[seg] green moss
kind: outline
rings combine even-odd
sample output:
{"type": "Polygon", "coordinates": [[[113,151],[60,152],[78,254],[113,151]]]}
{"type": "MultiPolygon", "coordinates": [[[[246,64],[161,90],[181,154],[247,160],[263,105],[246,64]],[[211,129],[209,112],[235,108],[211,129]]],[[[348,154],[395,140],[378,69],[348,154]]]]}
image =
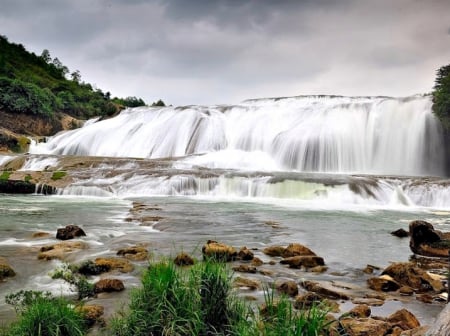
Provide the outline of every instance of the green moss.
{"type": "Polygon", "coordinates": [[[3,172],[0,176],[0,180],[4,180],[3,181],[9,180],[10,174],[11,176],[12,172],[4,171],[3,172]]]}
{"type": "Polygon", "coordinates": [[[29,183],[32,179],[32,176],[29,174],[28,174],[24,177],[24,181],[29,183]]]}
{"type": "Polygon", "coordinates": [[[68,174],[64,171],[55,171],[52,175],[51,179],[55,181],[61,179],[67,175],[68,174]]]}

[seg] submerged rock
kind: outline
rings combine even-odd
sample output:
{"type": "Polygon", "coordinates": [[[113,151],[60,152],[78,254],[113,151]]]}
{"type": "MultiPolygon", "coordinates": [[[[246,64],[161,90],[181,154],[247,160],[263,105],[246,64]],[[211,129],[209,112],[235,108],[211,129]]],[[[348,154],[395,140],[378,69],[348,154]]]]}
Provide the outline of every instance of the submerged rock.
{"type": "Polygon", "coordinates": [[[12,277],[16,275],[15,271],[13,269],[5,258],[1,257],[0,258],[0,280],[2,280],[6,277],[12,277]]]}
{"type": "Polygon", "coordinates": [[[274,257],[281,257],[283,254],[286,248],[285,248],[281,246],[268,246],[270,247],[266,247],[263,251],[264,254],[274,257]]]}
{"type": "Polygon", "coordinates": [[[178,266],[187,266],[194,265],[195,262],[193,258],[186,253],[182,252],[183,253],[179,253],[174,260],[174,264],[178,266]]]}
{"type": "Polygon", "coordinates": [[[100,305],[82,305],[76,307],[76,310],[82,313],[83,317],[86,322],[88,326],[92,326],[99,321],[102,325],[104,322],[101,317],[104,313],[104,307],[100,305]]]}
{"type": "Polygon", "coordinates": [[[147,259],[148,259],[148,250],[142,246],[130,246],[132,247],[128,247],[120,249],[117,253],[117,255],[122,256],[128,259],[136,261],[143,261],[147,259]]]}
{"type": "Polygon", "coordinates": [[[296,282],[291,280],[287,280],[289,281],[280,281],[275,283],[276,288],[279,292],[289,296],[294,297],[298,295],[298,286],[296,282]]]}
{"type": "Polygon", "coordinates": [[[249,261],[253,259],[254,257],[254,253],[247,248],[248,247],[244,247],[246,246],[242,247],[238,253],[238,258],[245,261],[249,261]]]}
{"type": "Polygon", "coordinates": [[[405,230],[402,228],[396,230],[391,232],[391,235],[395,236],[399,238],[404,238],[409,236],[409,232],[405,230]]]}
{"type": "Polygon", "coordinates": [[[103,279],[101,280],[100,280],[94,284],[94,292],[96,293],[109,292],[116,292],[121,291],[125,289],[125,287],[121,279],[103,279]]]}
{"type": "Polygon", "coordinates": [[[280,261],[281,264],[285,264],[289,265],[290,268],[299,268],[303,267],[307,268],[311,268],[324,265],[324,259],[321,257],[313,255],[307,255],[305,256],[299,256],[289,257],[284,259],[280,261]]]}
{"type": "Polygon", "coordinates": [[[132,264],[126,259],[122,258],[97,258],[94,262],[96,266],[103,267],[109,271],[116,270],[117,270],[123,273],[127,273],[133,271],[134,268],[132,264]]]}
{"type": "Polygon", "coordinates": [[[84,242],[76,241],[74,242],[63,242],[55,244],[50,245],[42,246],[38,255],[38,259],[43,260],[51,260],[56,259],[63,260],[68,256],[66,255],[75,251],[87,248],[87,246],[84,242]]]}
{"type": "Polygon", "coordinates": [[[302,283],[301,281],[301,286],[307,290],[318,294],[324,297],[332,299],[337,299],[348,300],[349,296],[346,294],[327,287],[326,286],[316,282],[310,281],[303,281],[302,283]]]}
{"type": "Polygon", "coordinates": [[[236,287],[246,287],[251,290],[256,290],[261,288],[261,283],[260,281],[247,278],[240,277],[236,277],[233,282],[233,286],[236,287]]]}
{"type": "Polygon", "coordinates": [[[64,228],[61,228],[57,229],[56,238],[57,239],[63,240],[67,240],[82,236],[86,236],[85,232],[78,226],[76,225],[68,225],[64,228]]]}
{"type": "Polygon", "coordinates": [[[256,273],[257,270],[255,266],[248,265],[244,264],[242,264],[232,267],[232,270],[237,272],[250,273],[256,273]]]}

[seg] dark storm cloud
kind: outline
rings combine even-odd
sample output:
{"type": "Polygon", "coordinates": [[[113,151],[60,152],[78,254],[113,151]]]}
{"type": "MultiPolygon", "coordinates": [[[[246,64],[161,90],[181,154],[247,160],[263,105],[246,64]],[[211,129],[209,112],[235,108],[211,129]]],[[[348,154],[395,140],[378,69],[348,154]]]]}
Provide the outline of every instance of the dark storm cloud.
{"type": "Polygon", "coordinates": [[[421,1],[417,0],[344,0],[340,1],[322,0],[295,1],[245,0],[200,1],[172,0],[78,0],[2,0],[0,4],[0,26],[4,35],[39,54],[45,47],[72,69],[79,69],[84,79],[115,95],[138,95],[149,101],[162,98],[171,103],[230,103],[255,96],[293,95],[303,93],[403,95],[427,91],[432,87],[436,67],[450,63],[450,3],[446,0],[421,1]]]}

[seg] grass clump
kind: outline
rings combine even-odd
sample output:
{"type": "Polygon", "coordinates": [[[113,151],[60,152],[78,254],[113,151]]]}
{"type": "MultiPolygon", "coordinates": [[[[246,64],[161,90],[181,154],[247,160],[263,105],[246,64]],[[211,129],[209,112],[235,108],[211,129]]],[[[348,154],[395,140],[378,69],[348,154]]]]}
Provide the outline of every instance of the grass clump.
{"type": "Polygon", "coordinates": [[[81,300],[85,298],[92,297],[95,295],[94,289],[94,285],[87,280],[86,277],[75,272],[77,271],[76,267],[65,263],[63,263],[52,272],[51,271],[50,276],[54,279],[60,279],[64,280],[70,284],[74,288],[78,295],[78,300],[81,300]]]}
{"type": "Polygon", "coordinates": [[[53,173],[51,177],[51,179],[55,181],[61,179],[67,175],[68,174],[64,171],[57,171],[53,172],[53,173]]]}
{"type": "Polygon", "coordinates": [[[62,298],[54,298],[48,293],[29,291],[22,291],[7,296],[6,302],[14,305],[15,308],[19,315],[19,320],[13,323],[6,332],[5,335],[12,336],[81,336],[86,334],[87,328],[85,321],[81,313],[76,311],[68,301],[62,298]]]}
{"type": "Polygon", "coordinates": [[[1,175],[0,176],[0,181],[5,181],[9,180],[9,178],[12,173],[13,172],[3,171],[1,175]]]}

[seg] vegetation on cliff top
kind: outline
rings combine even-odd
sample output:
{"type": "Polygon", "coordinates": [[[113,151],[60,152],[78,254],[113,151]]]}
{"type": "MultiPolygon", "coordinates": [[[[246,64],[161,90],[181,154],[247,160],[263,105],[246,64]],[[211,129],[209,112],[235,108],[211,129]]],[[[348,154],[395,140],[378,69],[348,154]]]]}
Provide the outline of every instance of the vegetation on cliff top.
{"type": "Polygon", "coordinates": [[[449,65],[443,66],[437,70],[437,74],[436,76],[434,90],[432,94],[433,96],[433,106],[432,108],[435,115],[439,118],[443,125],[446,129],[450,129],[450,63],[449,65]]]}
{"type": "Polygon", "coordinates": [[[29,52],[22,45],[9,42],[6,37],[0,35],[0,109],[12,113],[22,113],[47,117],[53,117],[56,112],[62,112],[78,118],[89,118],[95,116],[111,115],[125,107],[133,107],[145,105],[143,100],[135,97],[119,98],[112,98],[109,92],[105,93],[89,84],[82,81],[80,72],[76,70],[72,72],[56,57],[52,59],[48,50],[44,50],[40,56],[29,52]]]}

